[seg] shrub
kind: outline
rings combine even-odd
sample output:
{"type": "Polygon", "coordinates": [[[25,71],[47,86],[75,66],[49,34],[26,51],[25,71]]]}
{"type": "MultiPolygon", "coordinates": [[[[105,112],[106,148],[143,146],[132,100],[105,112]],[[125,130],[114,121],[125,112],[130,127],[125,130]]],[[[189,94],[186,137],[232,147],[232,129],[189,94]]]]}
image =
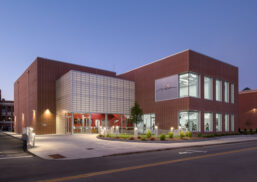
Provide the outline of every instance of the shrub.
{"type": "Polygon", "coordinates": [[[146,139],[145,135],[144,137],[143,135],[141,138],[142,141],[145,141],[146,139]]]}
{"type": "Polygon", "coordinates": [[[139,139],[141,139],[141,136],[136,137],[139,139]]]}
{"type": "Polygon", "coordinates": [[[156,139],[153,137],[151,137],[150,140],[153,141],[156,139]]]}
{"type": "Polygon", "coordinates": [[[201,133],[197,133],[197,137],[202,137],[202,134],[201,133]]]}
{"type": "Polygon", "coordinates": [[[182,138],[186,137],[185,136],[184,132],[182,131],[180,131],[179,137],[182,138]]]}
{"type": "Polygon", "coordinates": [[[166,135],[165,134],[161,134],[160,136],[160,140],[164,141],[166,139],[166,135]]]}
{"type": "Polygon", "coordinates": [[[109,134],[106,135],[107,138],[111,138],[111,135],[109,134]]]}
{"type": "Polygon", "coordinates": [[[146,135],[147,138],[151,138],[152,136],[152,134],[150,130],[148,128],[146,135]]]}
{"type": "Polygon", "coordinates": [[[168,134],[169,138],[173,138],[173,132],[169,132],[168,134]]]}
{"type": "Polygon", "coordinates": [[[120,139],[120,137],[118,136],[116,136],[116,139],[120,139]]]}
{"type": "Polygon", "coordinates": [[[129,140],[134,140],[134,137],[130,137],[129,140]]]}
{"type": "Polygon", "coordinates": [[[187,131],[186,134],[187,137],[191,138],[192,137],[192,133],[189,131],[187,131]]]}
{"type": "Polygon", "coordinates": [[[100,134],[100,135],[97,136],[99,137],[104,137],[104,136],[100,134]]]}

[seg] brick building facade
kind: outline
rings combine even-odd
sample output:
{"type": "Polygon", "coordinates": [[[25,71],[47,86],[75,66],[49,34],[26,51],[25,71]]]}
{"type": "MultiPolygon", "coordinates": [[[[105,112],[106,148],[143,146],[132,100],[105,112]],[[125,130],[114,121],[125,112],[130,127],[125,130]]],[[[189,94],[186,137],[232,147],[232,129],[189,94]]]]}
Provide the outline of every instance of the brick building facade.
{"type": "Polygon", "coordinates": [[[257,128],[257,90],[244,90],[246,91],[241,91],[239,94],[239,128],[242,130],[246,129],[248,130],[253,129],[251,130],[256,130],[257,128]]]}
{"type": "MultiPolygon", "coordinates": [[[[74,70],[128,80],[135,82],[135,98],[143,110],[144,114],[144,125],[150,129],[156,124],[161,129],[168,130],[172,127],[177,128],[185,128],[194,132],[206,132],[210,133],[221,132],[230,132],[237,131],[238,125],[238,68],[228,64],[190,50],[187,50],[154,62],[138,68],[117,76],[115,72],[75,65],[41,58],[37,58],[14,84],[15,112],[16,119],[15,126],[15,131],[20,133],[25,126],[32,126],[35,130],[36,134],[41,134],[56,133],[56,81],[62,76],[70,70],[74,70]],[[48,118],[44,117],[44,112],[48,112],[48,118]]],[[[96,87],[96,93],[100,93],[97,89],[96,87]]],[[[80,92],[75,93],[80,95],[80,92]]]]}

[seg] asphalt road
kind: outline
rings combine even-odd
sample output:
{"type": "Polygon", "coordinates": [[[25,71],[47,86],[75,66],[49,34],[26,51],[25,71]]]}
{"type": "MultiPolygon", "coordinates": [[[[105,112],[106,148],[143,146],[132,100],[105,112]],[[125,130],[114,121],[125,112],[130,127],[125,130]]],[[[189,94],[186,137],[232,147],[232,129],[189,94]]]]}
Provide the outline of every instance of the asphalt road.
{"type": "MultiPolygon", "coordinates": [[[[172,150],[126,155],[115,156],[78,160],[44,160],[37,157],[32,157],[5,159],[0,159],[0,181],[40,181],[44,180],[57,181],[105,181],[120,182],[155,181],[186,181],[209,182],[230,181],[257,181],[257,141],[249,142],[201,147],[196,147],[172,150]]],[[[0,134],[0,146],[4,143],[17,146],[20,141],[11,137],[0,134]]],[[[24,152],[19,155],[30,155],[24,152]]],[[[0,147],[1,151],[6,149],[4,147],[0,147]]],[[[13,152],[14,148],[11,147],[13,152]]],[[[21,151],[16,147],[17,150],[21,151]]]]}

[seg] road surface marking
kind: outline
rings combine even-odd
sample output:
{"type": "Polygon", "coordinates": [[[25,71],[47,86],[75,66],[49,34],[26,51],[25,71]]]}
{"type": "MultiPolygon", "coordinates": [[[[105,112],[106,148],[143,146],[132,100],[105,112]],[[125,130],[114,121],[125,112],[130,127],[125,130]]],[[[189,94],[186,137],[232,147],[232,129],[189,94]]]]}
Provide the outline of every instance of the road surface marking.
{"type": "Polygon", "coordinates": [[[191,150],[186,150],[183,152],[179,152],[177,153],[181,155],[186,154],[199,153],[207,153],[207,151],[191,150]]]}
{"type": "Polygon", "coordinates": [[[165,161],[147,164],[140,165],[123,168],[121,168],[109,170],[102,171],[89,173],[72,176],[63,177],[59,178],[56,178],[45,180],[38,181],[41,182],[56,182],[72,180],[76,180],[80,179],[85,178],[96,176],[103,175],[128,171],[145,168],[152,167],[176,163],[186,161],[194,160],[198,159],[202,159],[212,157],[221,156],[229,154],[237,153],[242,152],[254,150],[257,150],[257,147],[250,147],[252,148],[247,148],[235,150],[224,152],[209,154],[184,158],[172,160],[165,161]]]}
{"type": "Polygon", "coordinates": [[[0,160],[11,159],[25,158],[30,158],[34,156],[19,156],[17,157],[6,157],[0,158],[0,160]]]}

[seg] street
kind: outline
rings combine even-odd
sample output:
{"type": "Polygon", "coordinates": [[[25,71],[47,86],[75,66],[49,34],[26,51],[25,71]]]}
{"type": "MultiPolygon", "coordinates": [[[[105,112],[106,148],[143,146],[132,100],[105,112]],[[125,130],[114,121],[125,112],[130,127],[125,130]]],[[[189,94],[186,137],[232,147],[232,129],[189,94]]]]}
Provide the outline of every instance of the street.
{"type": "Polygon", "coordinates": [[[138,181],[206,181],[257,181],[257,141],[229,144],[200,147],[194,147],[177,149],[154,152],[142,153],[127,155],[121,155],[88,159],[68,160],[44,160],[26,153],[21,150],[21,141],[6,135],[0,132],[0,141],[1,151],[0,164],[0,181],[90,181],[121,181],[125,182],[138,181]]]}

